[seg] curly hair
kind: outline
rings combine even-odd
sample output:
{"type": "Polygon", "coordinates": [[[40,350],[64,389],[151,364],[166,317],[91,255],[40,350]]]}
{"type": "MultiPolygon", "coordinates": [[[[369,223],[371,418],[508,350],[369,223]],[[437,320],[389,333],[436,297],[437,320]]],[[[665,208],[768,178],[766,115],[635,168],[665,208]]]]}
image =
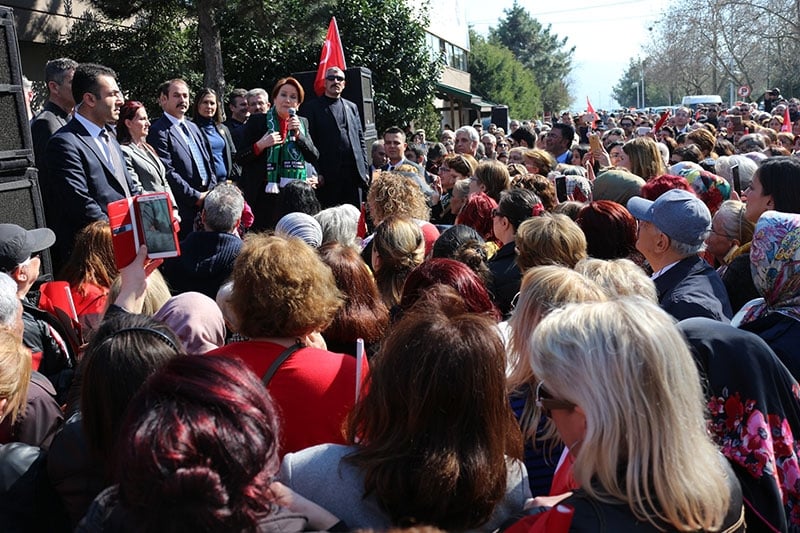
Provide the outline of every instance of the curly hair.
{"type": "Polygon", "coordinates": [[[370,186],[367,200],[373,222],[377,225],[390,215],[405,216],[425,221],[429,220],[430,212],[424,195],[419,186],[412,178],[396,172],[383,171],[375,176],[370,186]]]}
{"type": "Polygon", "coordinates": [[[547,177],[537,174],[526,174],[516,177],[513,183],[514,187],[530,190],[534,192],[540,199],[545,210],[551,212],[558,203],[557,195],[554,183],[550,181],[547,177]]]}
{"type": "Polygon", "coordinates": [[[324,264],[312,248],[297,238],[285,238],[263,234],[253,234],[248,236],[235,262],[232,277],[234,285],[230,299],[231,305],[238,320],[240,333],[250,338],[281,336],[301,337],[315,331],[322,331],[329,325],[338,309],[344,304],[330,268],[324,264]]]}

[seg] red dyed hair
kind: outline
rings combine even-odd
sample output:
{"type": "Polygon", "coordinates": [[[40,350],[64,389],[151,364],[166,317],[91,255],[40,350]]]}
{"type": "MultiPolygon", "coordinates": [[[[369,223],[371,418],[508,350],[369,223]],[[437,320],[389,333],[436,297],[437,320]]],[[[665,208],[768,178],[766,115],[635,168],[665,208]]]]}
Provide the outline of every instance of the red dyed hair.
{"type": "Polygon", "coordinates": [[[473,228],[487,241],[497,241],[493,231],[493,221],[491,211],[497,207],[497,202],[486,194],[482,192],[480,193],[471,194],[456,220],[456,224],[463,224],[473,228]]]}
{"type": "Polygon", "coordinates": [[[627,209],[618,203],[607,200],[592,201],[580,210],[576,222],[586,236],[588,256],[599,259],[609,259],[626,258],[635,251],[635,245],[637,237],[637,222],[627,209]]]}
{"type": "Polygon", "coordinates": [[[144,103],[133,100],[129,100],[124,103],[120,109],[119,116],[116,126],[116,131],[117,139],[120,144],[129,144],[132,140],[130,132],[124,120],[132,120],[140,108],[144,107],[144,103]]]}
{"type": "Polygon", "coordinates": [[[648,200],[655,201],[661,195],[669,190],[676,189],[694,192],[687,180],[683,177],[674,175],[665,174],[656,177],[648,181],[642,186],[640,195],[648,200]]]}
{"type": "Polygon", "coordinates": [[[467,312],[486,314],[499,321],[502,315],[493,303],[489,294],[482,281],[473,270],[463,263],[452,259],[437,258],[425,261],[413,270],[406,278],[401,299],[399,305],[403,310],[407,310],[413,306],[427,289],[435,285],[441,284],[449,286],[456,290],[464,300],[467,312]]]}

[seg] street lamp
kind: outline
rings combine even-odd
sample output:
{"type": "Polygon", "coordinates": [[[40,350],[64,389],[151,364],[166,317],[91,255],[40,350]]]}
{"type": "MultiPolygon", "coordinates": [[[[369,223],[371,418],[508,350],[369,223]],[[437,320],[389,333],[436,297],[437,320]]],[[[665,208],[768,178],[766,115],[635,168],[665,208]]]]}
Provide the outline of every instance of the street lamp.
{"type": "Polygon", "coordinates": [[[636,89],[636,99],[637,109],[641,108],[640,103],[640,86],[639,82],[635,82],[631,85],[636,89]]]}

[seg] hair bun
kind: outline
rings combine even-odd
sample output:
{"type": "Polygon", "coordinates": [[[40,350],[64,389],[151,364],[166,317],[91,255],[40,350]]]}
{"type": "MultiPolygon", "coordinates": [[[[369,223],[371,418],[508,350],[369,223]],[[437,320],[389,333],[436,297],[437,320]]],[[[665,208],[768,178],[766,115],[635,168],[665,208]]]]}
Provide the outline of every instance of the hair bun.
{"type": "Polygon", "coordinates": [[[161,490],[158,497],[170,505],[189,505],[209,509],[219,508],[227,506],[229,499],[227,490],[217,472],[205,466],[195,466],[184,468],[180,468],[170,475],[166,476],[161,485],[161,490]]]}

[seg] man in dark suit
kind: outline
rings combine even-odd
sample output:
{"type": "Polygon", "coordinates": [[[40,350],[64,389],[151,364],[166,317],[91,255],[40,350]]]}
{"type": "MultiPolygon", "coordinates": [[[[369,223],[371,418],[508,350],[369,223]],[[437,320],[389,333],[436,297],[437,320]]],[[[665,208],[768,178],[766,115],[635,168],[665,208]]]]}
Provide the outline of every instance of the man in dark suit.
{"type": "Polygon", "coordinates": [[[237,151],[242,149],[243,136],[245,123],[249,117],[247,98],[247,91],[241,88],[237,88],[232,90],[228,98],[228,117],[223,123],[229,130],[235,147],[237,151]]]}
{"type": "Polygon", "coordinates": [[[326,70],[324,95],[308,102],[302,109],[303,116],[308,119],[310,135],[320,154],[317,166],[319,181],[316,192],[321,204],[325,208],[347,203],[360,207],[360,189],[366,189],[369,184],[368,165],[364,137],[357,106],[353,103],[341,97],[345,84],[344,72],[336,66],[326,70]]]}
{"type": "Polygon", "coordinates": [[[124,104],[122,94],[117,85],[115,72],[107,67],[95,64],[81,64],[76,68],[72,82],[73,99],[79,104],[72,120],[59,130],[48,142],[45,152],[47,171],[42,189],[52,206],[59,206],[54,219],[47,222],[55,232],[62,259],[66,258],[71,250],[75,234],[85,226],[96,220],[107,220],[107,204],[139,192],[127,170],[122,152],[114,134],[107,124],[118,121],[120,107],[124,104]]]}
{"type": "Polygon", "coordinates": [[[45,80],[48,90],[48,99],[40,113],[34,117],[31,123],[31,129],[36,165],[41,174],[45,166],[43,158],[47,143],[54,133],[66,124],[75,104],[74,98],[72,94],[72,79],[78,63],[68,58],[59,58],[47,62],[45,69],[45,80]]]}
{"type": "Polygon", "coordinates": [[[414,168],[416,171],[408,175],[417,182],[428,200],[434,192],[424,179],[424,169],[419,165],[409,160],[405,156],[405,152],[407,148],[406,136],[402,129],[396,126],[388,127],[384,132],[383,137],[385,153],[389,161],[383,168],[383,170],[392,171],[404,166],[409,166],[414,168]]]}
{"type": "Polygon", "coordinates": [[[192,231],[196,215],[201,211],[206,194],[216,186],[216,178],[211,162],[210,150],[203,135],[195,124],[185,118],[185,113],[189,109],[190,97],[188,85],[182,79],[173,79],[162,84],[159,89],[159,102],[164,113],[150,128],[146,141],[154,147],[165,168],[167,180],[177,203],[181,221],[180,237],[182,238],[192,231]]]}

